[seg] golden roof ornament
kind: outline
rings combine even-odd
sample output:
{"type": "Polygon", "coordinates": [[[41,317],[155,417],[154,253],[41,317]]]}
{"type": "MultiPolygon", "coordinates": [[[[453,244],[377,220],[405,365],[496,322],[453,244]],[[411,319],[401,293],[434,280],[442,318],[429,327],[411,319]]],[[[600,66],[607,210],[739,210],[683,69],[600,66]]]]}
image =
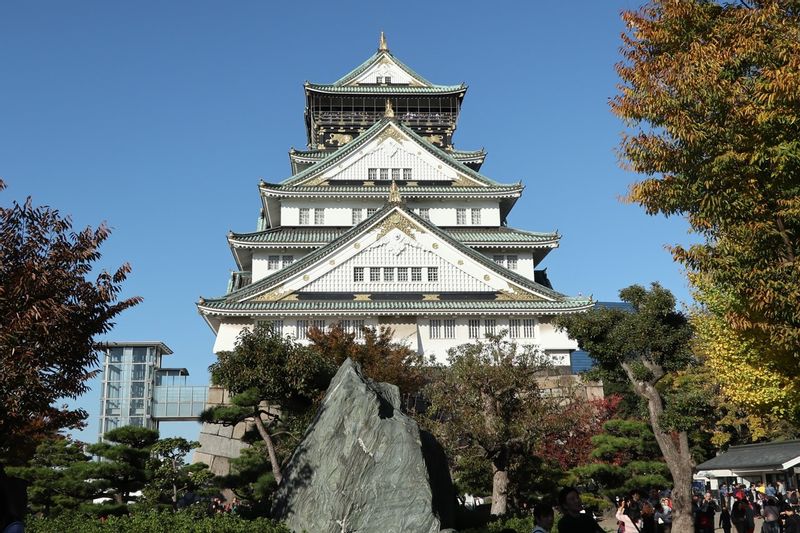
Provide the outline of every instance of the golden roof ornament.
{"type": "Polygon", "coordinates": [[[388,200],[389,203],[401,203],[402,201],[399,189],[396,183],[393,178],[390,186],[388,200]]]}
{"type": "Polygon", "coordinates": [[[389,51],[388,46],[385,35],[383,31],[382,30],[380,34],[379,45],[379,51],[389,51]]]}
{"type": "Polygon", "coordinates": [[[387,118],[394,118],[395,114],[391,103],[391,100],[387,98],[386,101],[386,105],[385,112],[384,116],[387,118]]]}

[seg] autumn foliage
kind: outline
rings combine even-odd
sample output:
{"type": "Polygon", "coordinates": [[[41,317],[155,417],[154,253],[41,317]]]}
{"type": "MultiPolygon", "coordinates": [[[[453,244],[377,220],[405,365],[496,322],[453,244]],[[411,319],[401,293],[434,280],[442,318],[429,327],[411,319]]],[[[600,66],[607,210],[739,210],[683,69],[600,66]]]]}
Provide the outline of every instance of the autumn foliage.
{"type": "MultiPolygon", "coordinates": [[[[622,14],[629,30],[623,35],[622,60],[617,67],[621,81],[619,94],[612,100],[612,110],[630,126],[621,143],[622,162],[631,170],[648,176],[631,187],[627,200],[641,205],[650,214],[683,215],[703,242],[689,247],[675,246],[672,253],[701,284],[697,297],[714,317],[698,325],[706,341],[706,350],[729,393],[738,389],[753,399],[762,385],[773,391],[794,379],[800,360],[800,116],[800,5],[797,0],[759,0],[731,2],[653,0],[640,9],[622,14]],[[742,372],[723,372],[725,358],[733,357],[742,372]],[[756,372],[750,384],[734,378],[756,372]]],[[[794,386],[765,403],[800,405],[800,389],[794,386]]]]}
{"type": "MultiPolygon", "coordinates": [[[[94,265],[100,257],[99,246],[110,236],[106,225],[74,232],[70,220],[49,207],[35,207],[29,197],[24,204],[13,203],[10,207],[0,207],[0,357],[0,462],[17,462],[25,453],[32,452],[40,439],[60,429],[79,427],[88,414],[82,409],[70,408],[57,402],[77,397],[88,390],[87,381],[95,375],[97,336],[109,331],[117,314],[141,301],[138,297],[118,300],[121,286],[130,270],[127,263],[112,273],[102,271],[93,280],[89,279],[94,265]]],[[[6,188],[0,180],[0,190],[6,188]]]]}

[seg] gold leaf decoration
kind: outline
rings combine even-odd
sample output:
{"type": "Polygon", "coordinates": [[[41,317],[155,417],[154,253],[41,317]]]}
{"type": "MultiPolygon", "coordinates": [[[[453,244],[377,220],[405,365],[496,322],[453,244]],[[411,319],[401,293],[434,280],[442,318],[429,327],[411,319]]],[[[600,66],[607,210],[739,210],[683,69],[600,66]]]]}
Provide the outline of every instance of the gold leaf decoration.
{"type": "Polygon", "coordinates": [[[367,293],[356,293],[355,295],[354,293],[353,301],[371,301],[371,294],[367,293]]]}
{"type": "Polygon", "coordinates": [[[438,294],[423,294],[423,301],[439,301],[440,299],[440,295],[438,294]]]}
{"type": "Polygon", "coordinates": [[[503,301],[537,301],[542,300],[542,298],[532,293],[520,289],[514,286],[509,286],[509,289],[501,290],[495,299],[503,301]]]}
{"type": "Polygon", "coordinates": [[[380,239],[390,231],[395,228],[400,230],[416,241],[415,232],[426,233],[409,219],[395,211],[391,215],[384,219],[378,227],[379,231],[376,240],[380,239]]]}

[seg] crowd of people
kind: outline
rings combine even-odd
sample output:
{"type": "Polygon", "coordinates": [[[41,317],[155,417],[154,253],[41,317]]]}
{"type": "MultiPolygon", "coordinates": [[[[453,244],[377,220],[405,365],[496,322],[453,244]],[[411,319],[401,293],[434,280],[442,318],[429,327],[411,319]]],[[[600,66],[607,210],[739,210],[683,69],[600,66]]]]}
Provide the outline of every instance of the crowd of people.
{"type": "MultiPolygon", "coordinates": [[[[783,482],[746,485],[721,485],[716,498],[710,490],[703,495],[694,494],[692,500],[692,513],[695,533],[711,533],[720,528],[726,533],[754,533],[756,520],[762,520],[761,533],[800,533],[800,504],[797,490],[787,491],[783,482]]],[[[672,503],[670,490],[634,491],[616,499],[617,507],[615,515],[618,533],[672,533],[672,503]]],[[[584,511],[579,492],[575,487],[565,487],[559,494],[558,502],[563,515],[558,524],[559,531],[575,533],[604,533],[592,514],[584,511]]],[[[552,505],[540,504],[534,507],[533,512],[536,525],[532,533],[549,533],[554,524],[554,515],[552,505]]]]}

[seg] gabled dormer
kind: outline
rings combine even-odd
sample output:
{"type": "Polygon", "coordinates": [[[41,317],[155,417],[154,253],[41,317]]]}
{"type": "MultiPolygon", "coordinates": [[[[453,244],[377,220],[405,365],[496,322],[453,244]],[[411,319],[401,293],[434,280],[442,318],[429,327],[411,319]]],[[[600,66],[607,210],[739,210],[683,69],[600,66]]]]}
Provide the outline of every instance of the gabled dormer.
{"type": "Polygon", "coordinates": [[[402,62],[390,52],[383,32],[377,52],[357,67],[332,84],[305,83],[306,101],[306,120],[308,147],[313,150],[333,150],[351,141],[381,118],[387,98],[391,101],[399,121],[438,146],[452,149],[452,136],[455,131],[461,104],[467,88],[466,84],[448,85],[439,85],[431,83],[402,62]]]}

